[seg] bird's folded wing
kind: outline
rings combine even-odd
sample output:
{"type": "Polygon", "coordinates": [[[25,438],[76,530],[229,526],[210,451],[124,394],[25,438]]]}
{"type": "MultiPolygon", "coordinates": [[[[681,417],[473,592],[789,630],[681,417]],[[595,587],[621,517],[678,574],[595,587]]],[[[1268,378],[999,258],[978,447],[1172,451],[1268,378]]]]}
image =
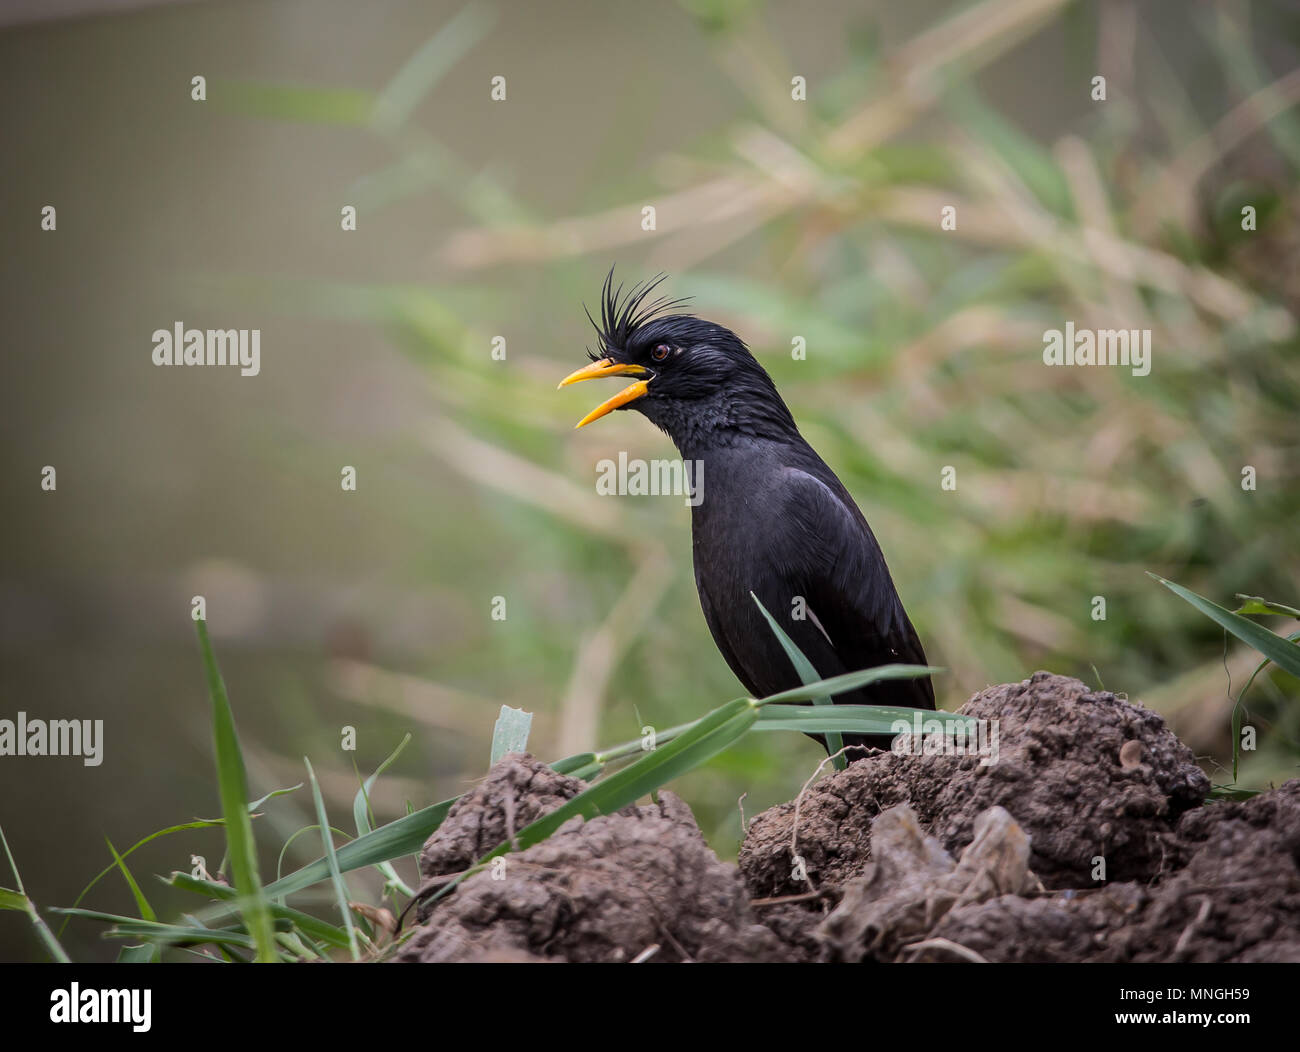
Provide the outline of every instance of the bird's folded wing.
{"type": "MultiPolygon", "coordinates": [[[[891,663],[927,664],[924,650],[898,596],[881,550],[863,515],[842,487],[832,486],[800,468],[786,468],[781,487],[782,505],[780,519],[788,529],[782,545],[783,575],[792,587],[803,589],[809,611],[847,669],[853,670],[891,663]]],[[[934,707],[933,689],[928,679],[910,681],[911,705],[934,707]]]]}

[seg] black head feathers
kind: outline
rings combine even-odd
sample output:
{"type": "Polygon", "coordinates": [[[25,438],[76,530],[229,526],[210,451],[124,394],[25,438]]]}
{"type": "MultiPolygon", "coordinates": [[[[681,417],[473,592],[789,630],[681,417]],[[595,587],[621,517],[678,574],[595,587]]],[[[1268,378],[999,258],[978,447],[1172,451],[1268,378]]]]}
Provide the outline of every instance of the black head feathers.
{"type": "Polygon", "coordinates": [[[635,337],[637,330],[653,319],[688,303],[688,298],[671,298],[663,296],[650,300],[650,294],[668,278],[665,273],[635,284],[624,293],[624,285],[613,286],[614,270],[612,266],[603,284],[601,298],[601,320],[597,322],[584,305],[584,310],[596,331],[599,342],[598,352],[588,351],[588,355],[594,360],[626,347],[635,337]]]}

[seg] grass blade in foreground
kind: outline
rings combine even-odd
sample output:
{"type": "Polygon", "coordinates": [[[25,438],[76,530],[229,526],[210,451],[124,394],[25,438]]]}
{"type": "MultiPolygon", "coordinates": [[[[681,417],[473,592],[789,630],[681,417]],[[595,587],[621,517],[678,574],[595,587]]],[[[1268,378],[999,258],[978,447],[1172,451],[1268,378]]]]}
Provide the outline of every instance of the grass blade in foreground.
{"type": "Polygon", "coordinates": [[[1,826],[0,829],[0,843],[3,847],[17,886],[17,891],[0,887],[0,909],[8,909],[26,913],[41,940],[54,959],[60,963],[71,963],[66,953],[39,913],[34,902],[27,896],[17,867],[1,826]]]}
{"type": "MultiPolygon", "coordinates": [[[[272,903],[271,908],[274,917],[279,920],[287,921],[304,934],[313,939],[341,949],[348,949],[351,943],[345,930],[313,916],[294,909],[272,903]]],[[[175,872],[165,883],[173,887],[225,901],[233,902],[237,897],[235,892],[227,886],[194,878],[185,873],[175,872]]]]}
{"type": "Polygon", "coordinates": [[[1237,593],[1235,597],[1242,600],[1242,605],[1233,613],[1242,614],[1258,614],[1284,616],[1300,619],[1300,609],[1287,605],[1268,600],[1261,597],[1237,593]]]}
{"type": "Polygon", "coordinates": [[[250,949],[255,949],[254,940],[246,933],[229,929],[216,929],[193,925],[182,925],[151,921],[86,909],[58,908],[57,912],[72,916],[109,923],[114,925],[103,934],[108,938],[144,939],[168,946],[209,944],[216,945],[229,945],[250,949]]]}
{"type": "Polygon", "coordinates": [[[209,639],[205,620],[196,620],[196,627],[206,670],[212,708],[213,730],[220,796],[233,881],[240,896],[239,907],[261,962],[273,962],[278,960],[270,911],[260,882],[251,817],[248,808],[247,780],[231,708],[209,639]]]}
{"type": "MultiPolygon", "coordinates": [[[[751,591],[751,595],[794,667],[800,679],[805,685],[818,681],[821,677],[808,659],[762,604],[755,593],[751,591]]],[[[842,735],[838,732],[827,732],[825,736],[827,752],[832,755],[834,770],[841,771],[847,768],[847,761],[841,751],[844,747],[842,735]]],[[[814,705],[832,705],[831,696],[822,695],[812,699],[814,705]]]]}
{"type": "Polygon", "coordinates": [[[532,724],[532,714],[523,710],[502,705],[494,729],[490,752],[490,766],[495,764],[508,752],[525,752],[532,724]]]}
{"type": "MultiPolygon", "coordinates": [[[[1257,665],[1239,692],[1234,705],[1232,715],[1233,763],[1233,782],[1237,782],[1241,742],[1241,736],[1243,705],[1243,699],[1260,673],[1273,662],[1269,659],[1264,657],[1257,665]]],[[[1286,637],[1289,642],[1300,642],[1300,630],[1286,637]]]]}
{"type": "MultiPolygon", "coordinates": [[[[452,798],[429,806],[385,825],[335,850],[335,859],[341,873],[401,857],[419,851],[430,834],[438,828],[457,798],[452,798]]],[[[267,886],[266,895],[277,897],[285,896],[309,887],[332,876],[328,859],[321,858],[267,886]]]]}
{"type": "Polygon", "coordinates": [[[1233,754],[1232,759],[1233,783],[1238,777],[1241,738],[1241,699],[1261,669],[1269,660],[1291,674],[1300,677],[1300,646],[1292,638],[1283,638],[1241,615],[1241,611],[1259,614],[1296,615],[1294,608],[1268,602],[1258,597],[1237,595],[1244,601],[1238,612],[1231,611],[1177,584],[1147,571],[1149,575],[1235,636],[1265,656],[1266,661],[1258,666],[1239,695],[1232,713],[1233,754]]]}
{"type": "Polygon", "coordinates": [[[328,865],[335,894],[349,942],[350,952],[353,960],[359,960],[360,956],[347,895],[335,851],[322,795],[310,761],[304,757],[316,810],[325,852],[325,859],[328,865]]]}
{"type": "MultiPolygon", "coordinates": [[[[834,695],[876,682],[889,679],[913,678],[945,671],[942,667],[898,664],[890,664],[845,674],[808,684],[772,695],[756,702],[761,706],[791,702],[808,701],[818,695],[834,695]]],[[[916,710],[899,708],[885,711],[908,714],[906,718],[914,711],[932,714],[938,710],[916,710]]]]}
{"type": "Polygon", "coordinates": [[[911,730],[918,715],[924,723],[938,722],[942,727],[974,727],[974,717],[934,710],[891,708],[861,705],[835,705],[829,710],[802,706],[766,705],[761,708],[755,730],[787,730],[808,733],[824,733],[830,730],[859,734],[892,735],[897,733],[895,724],[902,720],[911,730]]]}
{"type": "MultiPolygon", "coordinates": [[[[122,857],[117,852],[111,841],[106,837],[106,842],[117,866],[120,870],[131,891],[142,919],[151,922],[157,921],[157,916],[122,857]]],[[[157,945],[144,947],[148,952],[133,953],[130,948],[124,948],[123,953],[128,961],[155,963],[161,961],[161,950],[157,945]]]]}
{"type": "Polygon", "coordinates": [[[1235,636],[1255,649],[1286,671],[1300,678],[1300,646],[1270,631],[1262,626],[1211,601],[1175,583],[1148,572],[1152,577],[1235,636]]]}
{"type": "MultiPolygon", "coordinates": [[[[370,833],[372,829],[371,820],[374,816],[370,804],[370,794],[377,779],[398,757],[411,740],[409,731],[396,748],[361,786],[354,798],[353,810],[358,837],[370,833]]],[[[409,897],[415,893],[402,880],[390,862],[381,862],[376,864],[390,886],[409,897]]]]}

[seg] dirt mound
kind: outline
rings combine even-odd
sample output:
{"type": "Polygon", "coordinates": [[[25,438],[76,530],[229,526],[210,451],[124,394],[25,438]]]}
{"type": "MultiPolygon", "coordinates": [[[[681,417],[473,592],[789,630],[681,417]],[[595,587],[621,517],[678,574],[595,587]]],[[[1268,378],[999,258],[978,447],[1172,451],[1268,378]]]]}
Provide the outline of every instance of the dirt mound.
{"type": "MultiPolygon", "coordinates": [[[[400,951],[397,960],[436,962],[479,960],[629,961],[649,951],[653,960],[670,961],[787,960],[792,957],[773,932],[756,922],[735,867],[721,862],[706,845],[687,805],[667,791],[660,793],[660,803],[590,820],[574,819],[541,844],[505,858],[499,871],[486,870],[472,877],[430,910],[424,927],[400,951]]],[[[463,869],[475,849],[484,854],[506,839],[506,811],[515,815],[514,829],[573,795],[582,783],[560,778],[532,757],[515,754],[503,758],[486,781],[462,801],[426,845],[420,860],[423,879],[463,869]]]]}
{"type": "Polygon", "coordinates": [[[1111,885],[1092,893],[1066,893],[1037,901],[1005,897],[974,908],[952,911],[933,933],[964,946],[992,961],[1205,962],[1300,961],[1300,779],[1244,803],[1215,803],[1185,815],[1179,825],[1177,843],[1187,855],[1185,866],[1151,889],[1133,882],[1111,885]]]}
{"type": "MultiPolygon", "coordinates": [[[[1107,879],[1150,880],[1159,874],[1178,815],[1202,802],[1211,786],[1189,750],[1175,738],[1160,716],[1106,692],[1092,692],[1078,680],[1039,672],[1025,682],[987,688],[958,711],[991,722],[987,756],[872,754],[813,787],[799,804],[798,852],[812,881],[843,884],[863,871],[870,853],[871,819],[890,807],[906,802],[948,853],[957,854],[973,839],[975,818],[992,806],[1004,807],[1031,838],[1031,868],[1048,888],[1091,886],[1098,859],[1104,859],[1107,879]]],[[[754,896],[786,895],[809,890],[794,874],[791,848],[796,806],[792,802],[762,813],[751,823],[738,862],[754,896]]]]}
{"type": "MultiPolygon", "coordinates": [[[[1241,803],[1203,803],[1210,783],[1159,716],[1110,693],[1090,691],[1078,681],[1039,672],[1025,682],[985,689],[960,711],[997,724],[983,755],[875,753],[812,786],[798,801],[773,808],[753,819],[741,851],[739,873],[708,849],[686,804],[665,791],[657,804],[586,821],[575,818],[544,843],[503,859],[504,868],[478,873],[423,913],[423,924],[396,953],[397,960],[672,961],[1300,961],[1300,780],[1241,803]]],[[[527,824],[580,792],[584,783],[554,773],[528,756],[511,755],[456,806],[421,854],[422,879],[460,872],[527,824]]]]}

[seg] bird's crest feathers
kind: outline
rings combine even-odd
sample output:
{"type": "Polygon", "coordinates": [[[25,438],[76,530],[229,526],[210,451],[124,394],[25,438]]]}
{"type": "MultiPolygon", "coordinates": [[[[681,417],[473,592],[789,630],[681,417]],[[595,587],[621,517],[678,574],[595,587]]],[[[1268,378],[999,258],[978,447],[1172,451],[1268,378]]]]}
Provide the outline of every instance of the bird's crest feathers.
{"type": "Polygon", "coordinates": [[[690,298],[671,298],[664,296],[649,300],[650,294],[668,278],[665,273],[635,284],[624,293],[624,285],[613,286],[614,270],[612,266],[602,286],[600,322],[596,321],[584,304],[584,310],[597,333],[599,344],[597,353],[588,349],[587,354],[594,360],[608,356],[613,351],[621,351],[626,347],[639,328],[654,318],[688,303],[690,298]]]}

